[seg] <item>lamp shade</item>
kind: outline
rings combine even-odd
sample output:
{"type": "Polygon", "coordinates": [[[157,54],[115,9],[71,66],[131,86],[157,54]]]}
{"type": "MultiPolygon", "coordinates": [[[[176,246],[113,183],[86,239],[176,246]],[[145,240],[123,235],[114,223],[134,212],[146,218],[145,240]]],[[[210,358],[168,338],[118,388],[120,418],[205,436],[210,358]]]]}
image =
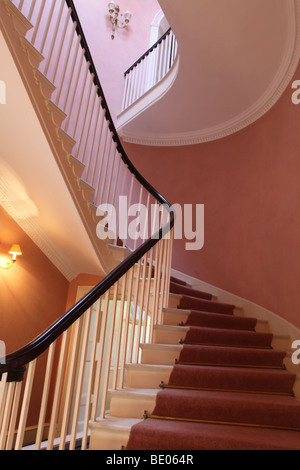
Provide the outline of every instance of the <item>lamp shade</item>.
{"type": "Polygon", "coordinates": [[[115,8],[115,4],[112,0],[112,2],[109,2],[108,5],[109,12],[113,12],[115,8]]]}
{"type": "Polygon", "coordinates": [[[127,23],[129,22],[132,16],[131,12],[130,11],[126,11],[124,15],[125,21],[127,23]]]}
{"type": "Polygon", "coordinates": [[[21,255],[22,255],[22,252],[20,246],[16,244],[14,244],[11,248],[9,252],[9,254],[13,255],[12,258],[14,261],[16,258],[16,256],[21,255]]]}

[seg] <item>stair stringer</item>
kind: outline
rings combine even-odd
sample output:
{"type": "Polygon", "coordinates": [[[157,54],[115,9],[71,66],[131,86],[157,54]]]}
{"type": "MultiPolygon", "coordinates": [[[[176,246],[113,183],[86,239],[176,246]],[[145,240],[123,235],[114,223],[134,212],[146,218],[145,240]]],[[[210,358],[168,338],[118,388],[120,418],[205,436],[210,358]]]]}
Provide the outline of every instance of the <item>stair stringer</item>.
{"type": "MultiPolygon", "coordinates": [[[[38,118],[53,155],[90,239],[101,266],[103,275],[109,274],[120,262],[120,253],[118,249],[118,258],[114,256],[114,246],[109,244],[109,239],[101,240],[97,237],[96,227],[102,217],[96,216],[96,211],[92,201],[93,191],[81,178],[85,166],[73,157],[72,151],[76,143],[69,135],[62,130],[60,126],[66,116],[50,99],[56,87],[37,69],[44,58],[25,38],[26,32],[32,28],[31,24],[9,0],[0,0],[0,27],[36,114],[38,118]]],[[[124,248],[121,259],[125,259],[128,252],[124,248]]]]}

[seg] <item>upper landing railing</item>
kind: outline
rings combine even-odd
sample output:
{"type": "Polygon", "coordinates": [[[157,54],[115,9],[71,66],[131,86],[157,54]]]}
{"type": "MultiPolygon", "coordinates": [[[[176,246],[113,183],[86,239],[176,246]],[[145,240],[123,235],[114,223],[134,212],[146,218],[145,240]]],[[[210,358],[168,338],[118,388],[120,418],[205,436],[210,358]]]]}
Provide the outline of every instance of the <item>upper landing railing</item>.
{"type": "MultiPolygon", "coordinates": [[[[25,37],[44,57],[38,72],[56,87],[50,100],[67,115],[61,127],[76,143],[72,155],[84,168],[83,178],[94,190],[94,205],[109,204],[116,209],[116,224],[108,224],[120,239],[133,250],[131,254],[61,318],[26,346],[0,360],[0,449],[22,449],[25,444],[32,444],[35,449],[48,448],[75,449],[78,438],[82,449],[88,448],[89,422],[106,416],[109,411],[109,391],[124,387],[126,383],[126,368],[129,364],[141,362],[141,343],[151,342],[154,325],[162,323],[162,308],[167,305],[168,298],[172,251],[172,232],[174,216],[169,204],[134,167],[124,150],[115,129],[77,13],[72,0],[0,0],[0,24],[9,40],[10,33],[15,39],[13,15],[20,17],[20,11],[33,26],[25,37]],[[127,208],[134,204],[143,209],[143,220],[137,217],[132,221],[122,219],[118,201],[126,200],[127,208]]],[[[19,41],[23,60],[28,57],[23,52],[27,45],[19,41]]],[[[98,236],[106,232],[103,227],[98,236]]]]}
{"type": "Polygon", "coordinates": [[[171,68],[176,58],[178,48],[176,39],[170,27],[164,35],[139,58],[125,73],[125,86],[123,98],[122,111],[125,110],[165,77],[167,73],[171,68]]]}

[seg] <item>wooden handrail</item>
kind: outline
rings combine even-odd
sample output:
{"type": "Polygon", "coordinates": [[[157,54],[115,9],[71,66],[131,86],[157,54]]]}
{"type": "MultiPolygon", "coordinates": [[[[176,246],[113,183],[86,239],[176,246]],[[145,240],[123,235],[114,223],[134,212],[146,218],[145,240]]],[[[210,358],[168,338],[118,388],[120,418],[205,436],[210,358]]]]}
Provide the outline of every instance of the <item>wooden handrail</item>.
{"type": "Polygon", "coordinates": [[[166,37],[170,34],[171,30],[171,26],[148,50],[131,66],[125,71],[124,76],[125,76],[138,65],[141,61],[145,59],[145,57],[149,55],[162,41],[166,39],[166,37]]]}
{"type": "MultiPolygon", "coordinates": [[[[74,22],[76,22],[76,32],[81,38],[81,45],[85,53],[86,61],[90,63],[89,69],[91,74],[94,75],[94,83],[98,88],[97,95],[102,98],[102,106],[106,113],[105,114],[107,121],[109,121],[109,127],[113,135],[113,139],[117,145],[117,149],[121,155],[123,161],[130,171],[151,195],[156,198],[159,203],[170,205],[151,185],[137,170],[130,160],[125,151],[120,140],[111,116],[99,78],[87,41],[76,10],[73,0],[65,0],[67,5],[72,11],[71,16],[74,22]]],[[[144,55],[146,55],[155,47],[170,33],[171,29],[170,28],[144,55]]]]}
{"type": "MultiPolygon", "coordinates": [[[[168,223],[146,241],[111,272],[94,288],[83,298],[58,320],[40,335],[30,343],[17,351],[7,356],[4,364],[0,364],[0,380],[3,373],[8,372],[8,381],[15,381],[14,372],[18,373],[18,380],[21,380],[21,376],[24,370],[22,367],[34,360],[39,356],[66,330],[82,315],[129,270],[154,246],[173,228],[175,221],[175,215],[170,203],[159,193],[152,186],[138,171],[132,163],[126,153],[121,143],[112,120],[111,116],[100,82],[82,27],[74,4],[73,0],[65,0],[67,5],[72,11],[71,15],[72,19],[76,24],[76,32],[81,38],[81,45],[85,52],[85,58],[90,64],[90,73],[94,75],[94,83],[98,88],[97,94],[102,98],[102,106],[105,110],[105,114],[106,118],[109,122],[109,126],[118,150],[124,163],[140,184],[161,204],[169,211],[170,219],[168,223]]],[[[169,29],[161,39],[145,53],[149,53],[170,31],[169,29]]]]}

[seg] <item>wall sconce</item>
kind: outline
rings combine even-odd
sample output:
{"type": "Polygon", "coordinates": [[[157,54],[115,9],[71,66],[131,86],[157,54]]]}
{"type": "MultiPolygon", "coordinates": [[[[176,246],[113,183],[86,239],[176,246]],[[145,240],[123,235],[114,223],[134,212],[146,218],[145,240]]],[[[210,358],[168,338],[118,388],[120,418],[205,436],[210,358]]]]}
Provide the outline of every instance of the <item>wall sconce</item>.
{"type": "Polygon", "coordinates": [[[16,244],[14,244],[11,248],[9,252],[12,256],[10,259],[8,256],[0,256],[0,268],[3,269],[8,269],[12,267],[16,260],[17,256],[22,255],[22,252],[20,246],[16,244]]]}
{"type": "Polygon", "coordinates": [[[121,28],[125,28],[128,24],[132,16],[132,15],[129,11],[125,12],[124,16],[124,20],[123,18],[123,14],[121,14],[120,13],[120,9],[119,5],[114,5],[116,4],[112,1],[113,2],[109,2],[108,7],[111,20],[112,24],[112,33],[111,38],[114,39],[115,35],[116,27],[121,28]]]}

